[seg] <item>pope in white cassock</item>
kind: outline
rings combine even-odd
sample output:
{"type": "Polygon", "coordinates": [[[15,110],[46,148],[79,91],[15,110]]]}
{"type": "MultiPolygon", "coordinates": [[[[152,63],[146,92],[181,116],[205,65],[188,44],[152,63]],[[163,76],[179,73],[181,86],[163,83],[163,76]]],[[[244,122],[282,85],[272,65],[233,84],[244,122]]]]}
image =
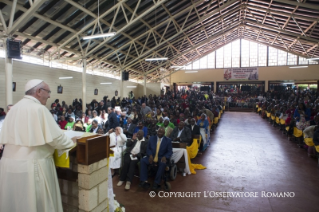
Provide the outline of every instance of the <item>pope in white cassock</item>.
{"type": "Polygon", "coordinates": [[[55,149],[68,149],[74,147],[76,138],[71,139],[66,136],[57,125],[48,109],[45,106],[51,92],[49,87],[44,81],[35,79],[29,81],[25,87],[25,94],[24,98],[14,105],[8,114],[3,124],[0,136],[0,144],[4,144],[5,148],[2,159],[0,161],[0,212],[63,212],[60,191],[55,166],[52,155],[55,149]]]}

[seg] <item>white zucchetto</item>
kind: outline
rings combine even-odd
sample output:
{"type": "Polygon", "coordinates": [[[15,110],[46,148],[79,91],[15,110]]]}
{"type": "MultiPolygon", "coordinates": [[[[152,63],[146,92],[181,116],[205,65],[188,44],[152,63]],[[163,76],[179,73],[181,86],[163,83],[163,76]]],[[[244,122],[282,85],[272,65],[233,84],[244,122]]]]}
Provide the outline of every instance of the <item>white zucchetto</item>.
{"type": "Polygon", "coordinates": [[[25,92],[28,91],[38,85],[43,82],[43,80],[37,79],[31,79],[33,80],[29,80],[25,86],[25,92]]]}

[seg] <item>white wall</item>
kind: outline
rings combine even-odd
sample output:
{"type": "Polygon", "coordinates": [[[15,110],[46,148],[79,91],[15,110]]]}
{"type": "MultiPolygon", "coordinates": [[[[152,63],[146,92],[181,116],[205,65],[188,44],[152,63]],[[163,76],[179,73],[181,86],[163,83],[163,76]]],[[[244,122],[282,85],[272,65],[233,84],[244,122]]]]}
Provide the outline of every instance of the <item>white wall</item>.
{"type": "MultiPolygon", "coordinates": [[[[52,92],[51,97],[48,101],[47,107],[50,107],[51,103],[56,99],[59,99],[61,103],[64,100],[67,104],[71,104],[73,99],[78,98],[82,98],[82,73],[62,69],[50,68],[45,66],[26,63],[18,61],[13,61],[13,82],[16,82],[16,92],[13,92],[13,103],[18,102],[24,95],[24,87],[27,81],[31,79],[42,79],[49,85],[52,92]],[[63,85],[63,94],[57,94],[57,88],[58,85],[63,85]],[[59,77],[63,77],[72,75],[73,79],[60,80],[59,77]]],[[[93,99],[102,100],[104,96],[108,95],[109,97],[113,97],[117,89],[120,96],[120,81],[115,79],[87,74],[86,78],[87,90],[87,103],[91,102],[93,99]],[[101,85],[100,82],[111,82],[114,84],[108,85],[101,85]],[[94,89],[98,89],[98,95],[94,95],[94,89]]],[[[4,60],[2,57],[0,60],[0,107],[5,108],[5,75],[4,60]]],[[[143,94],[143,85],[128,81],[124,81],[123,84],[124,89],[123,93],[124,97],[128,96],[129,91],[133,90],[135,96],[138,97],[143,94]],[[135,88],[127,88],[128,85],[138,86],[135,88]]]]}
{"type": "Polygon", "coordinates": [[[149,96],[150,94],[154,95],[158,95],[156,96],[160,95],[161,91],[161,83],[147,83],[146,86],[146,95],[149,96]]]}

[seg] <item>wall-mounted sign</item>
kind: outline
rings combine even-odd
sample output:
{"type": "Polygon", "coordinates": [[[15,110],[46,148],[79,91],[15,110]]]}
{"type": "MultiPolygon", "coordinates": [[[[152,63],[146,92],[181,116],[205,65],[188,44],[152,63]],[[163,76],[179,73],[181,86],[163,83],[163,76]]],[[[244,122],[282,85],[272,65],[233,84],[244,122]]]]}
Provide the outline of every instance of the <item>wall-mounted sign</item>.
{"type": "Polygon", "coordinates": [[[256,67],[253,67],[249,68],[234,68],[224,69],[224,79],[227,80],[258,80],[258,68],[256,67]]]}

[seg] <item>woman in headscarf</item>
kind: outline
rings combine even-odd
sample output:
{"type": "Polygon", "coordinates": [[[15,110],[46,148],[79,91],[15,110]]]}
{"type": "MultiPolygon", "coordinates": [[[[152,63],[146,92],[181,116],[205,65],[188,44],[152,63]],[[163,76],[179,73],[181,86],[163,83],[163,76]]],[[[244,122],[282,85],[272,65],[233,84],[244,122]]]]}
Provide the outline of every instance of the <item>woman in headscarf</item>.
{"type": "Polygon", "coordinates": [[[110,162],[110,167],[112,171],[112,176],[114,176],[114,169],[117,169],[121,167],[122,152],[125,150],[125,146],[124,146],[127,139],[126,135],[123,133],[123,129],[121,127],[117,127],[116,126],[115,131],[112,129],[105,135],[109,135],[110,139],[110,147],[112,147],[111,149],[114,153],[113,157],[110,157],[109,164],[110,162]]]}

